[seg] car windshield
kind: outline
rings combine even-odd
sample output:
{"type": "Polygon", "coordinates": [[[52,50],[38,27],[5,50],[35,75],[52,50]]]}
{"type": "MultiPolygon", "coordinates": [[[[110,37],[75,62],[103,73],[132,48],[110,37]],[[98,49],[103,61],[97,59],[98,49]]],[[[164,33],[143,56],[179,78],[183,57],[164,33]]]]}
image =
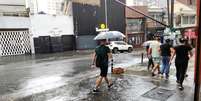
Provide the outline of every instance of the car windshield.
{"type": "Polygon", "coordinates": [[[115,44],[120,45],[126,45],[126,43],[124,42],[115,42],[115,44]]]}

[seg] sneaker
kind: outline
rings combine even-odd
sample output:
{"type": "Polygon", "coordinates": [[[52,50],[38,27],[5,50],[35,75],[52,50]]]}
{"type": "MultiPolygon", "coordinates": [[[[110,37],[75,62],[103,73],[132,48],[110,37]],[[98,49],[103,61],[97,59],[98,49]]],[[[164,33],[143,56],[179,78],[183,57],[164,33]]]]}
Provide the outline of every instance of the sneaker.
{"type": "Polygon", "coordinates": [[[185,74],[185,77],[188,77],[188,74],[185,74]]]}
{"type": "Polygon", "coordinates": [[[166,76],[165,79],[168,80],[169,78],[169,76],[166,76]]]}
{"type": "Polygon", "coordinates": [[[169,78],[168,74],[167,76],[166,74],[165,79],[168,80],[169,78]]]}
{"type": "Polygon", "coordinates": [[[181,84],[178,88],[180,88],[178,89],[182,91],[184,88],[181,84]]]}
{"type": "Polygon", "coordinates": [[[152,72],[152,76],[155,76],[154,72],[153,74],[152,72]]]}
{"type": "Polygon", "coordinates": [[[114,83],[112,83],[108,85],[108,88],[111,88],[113,84],[114,83]]]}
{"type": "Polygon", "coordinates": [[[180,81],[178,80],[175,81],[177,82],[175,83],[180,84],[180,81]]]}
{"type": "Polygon", "coordinates": [[[96,93],[101,92],[97,89],[95,88],[94,87],[93,92],[96,93]]]}

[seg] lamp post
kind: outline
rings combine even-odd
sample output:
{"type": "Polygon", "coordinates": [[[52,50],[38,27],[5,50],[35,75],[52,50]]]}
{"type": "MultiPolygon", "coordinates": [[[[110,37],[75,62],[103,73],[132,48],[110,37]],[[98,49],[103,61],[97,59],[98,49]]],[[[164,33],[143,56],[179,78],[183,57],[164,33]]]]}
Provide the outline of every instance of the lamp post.
{"type": "Polygon", "coordinates": [[[107,7],[107,0],[105,0],[105,18],[106,30],[108,27],[108,20],[107,7]]]}
{"type": "Polygon", "coordinates": [[[37,8],[36,7],[37,13],[39,12],[38,7],[38,0],[36,0],[36,4],[37,8]]]}
{"type": "Polygon", "coordinates": [[[170,9],[169,5],[170,6],[169,2],[170,4],[169,0],[167,0],[167,11],[168,15],[167,13],[168,17],[168,26],[170,23],[170,10],[169,7],[170,9]]]}
{"type": "Polygon", "coordinates": [[[171,0],[171,17],[170,28],[173,28],[174,27],[173,23],[174,25],[174,0],[171,0]]]}

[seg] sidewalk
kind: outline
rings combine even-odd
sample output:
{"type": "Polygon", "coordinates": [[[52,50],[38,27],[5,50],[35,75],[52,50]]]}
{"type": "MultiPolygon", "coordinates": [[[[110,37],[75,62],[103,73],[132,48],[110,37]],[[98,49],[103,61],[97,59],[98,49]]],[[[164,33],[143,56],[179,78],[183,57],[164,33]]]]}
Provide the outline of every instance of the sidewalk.
{"type": "MultiPolygon", "coordinates": [[[[193,79],[194,71],[194,59],[190,59],[189,66],[187,74],[190,75],[185,79],[184,84],[184,90],[182,91],[179,90],[176,83],[175,72],[175,70],[174,63],[171,67],[170,76],[169,80],[166,80],[162,78],[158,77],[151,77],[151,73],[147,71],[147,64],[141,64],[134,66],[129,67],[124,74],[120,75],[110,75],[111,78],[114,83],[114,85],[111,90],[108,91],[105,84],[101,86],[102,93],[98,94],[91,94],[89,93],[84,99],[80,99],[77,101],[129,101],[193,101],[194,91],[193,79]]],[[[92,79],[94,80],[91,80],[83,81],[84,85],[87,85],[90,81],[94,81],[95,83],[95,78],[92,79]]],[[[92,86],[89,87],[92,88],[92,86]]]]}

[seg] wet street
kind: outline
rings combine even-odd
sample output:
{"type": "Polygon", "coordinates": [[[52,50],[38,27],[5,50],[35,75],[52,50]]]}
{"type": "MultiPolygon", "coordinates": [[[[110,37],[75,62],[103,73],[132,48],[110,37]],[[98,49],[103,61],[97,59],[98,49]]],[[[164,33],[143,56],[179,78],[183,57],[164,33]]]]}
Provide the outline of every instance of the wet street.
{"type": "MultiPolygon", "coordinates": [[[[26,56],[6,57],[2,57],[0,63],[0,101],[60,101],[79,100],[85,98],[85,100],[94,100],[92,99],[86,99],[91,90],[94,86],[95,82],[95,78],[99,73],[98,69],[90,69],[91,59],[91,55],[87,54],[91,52],[89,52],[85,54],[69,53],[51,54],[31,56],[26,56]],[[90,83],[92,84],[85,84],[90,83]]],[[[141,63],[141,58],[139,54],[137,56],[134,51],[134,53],[123,53],[114,55],[114,61],[115,67],[128,67],[137,64],[141,63]]],[[[111,99],[111,101],[116,101],[115,99],[111,99]]],[[[117,88],[118,91],[122,88],[117,88]]],[[[121,81],[125,84],[127,82],[121,81]]],[[[104,100],[99,100],[102,101],[104,100]]]]}

